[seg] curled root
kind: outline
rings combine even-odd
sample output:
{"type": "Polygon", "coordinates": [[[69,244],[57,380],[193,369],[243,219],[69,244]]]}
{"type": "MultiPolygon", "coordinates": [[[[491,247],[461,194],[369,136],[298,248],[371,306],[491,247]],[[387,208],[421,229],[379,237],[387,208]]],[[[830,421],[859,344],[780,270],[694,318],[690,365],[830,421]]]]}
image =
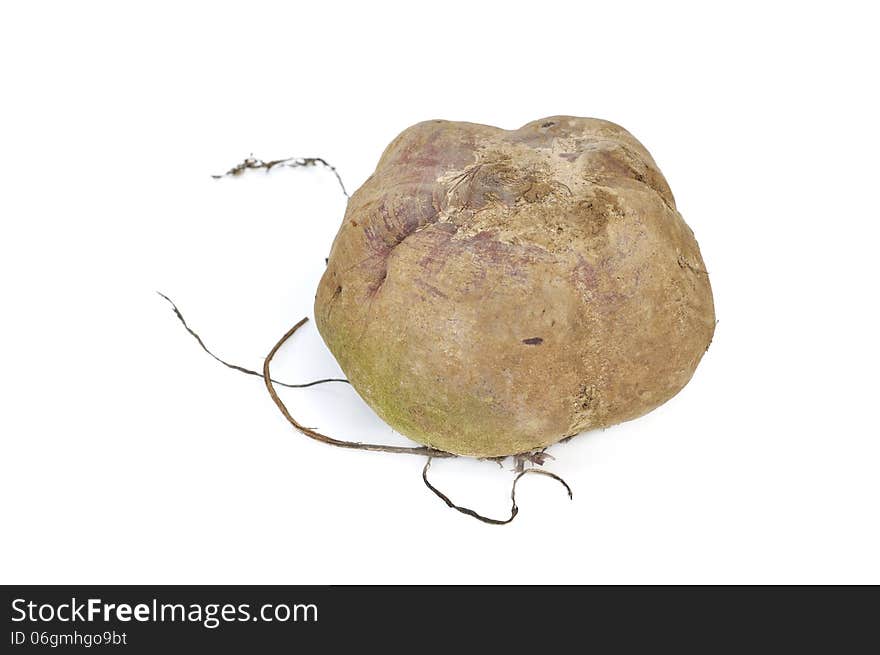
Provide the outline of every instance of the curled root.
{"type": "Polygon", "coordinates": [[[267,173],[276,167],[294,168],[320,165],[331,171],[334,175],[344,195],[348,198],[349,196],[341,177],[336,168],[320,157],[295,157],[266,161],[255,158],[251,155],[238,164],[229,169],[226,173],[213,175],[214,180],[226,177],[238,176],[250,169],[264,169],[267,173]]]}
{"type": "Polygon", "coordinates": [[[281,412],[291,425],[300,432],[313,439],[331,445],[344,448],[378,452],[420,455],[427,455],[431,457],[456,457],[456,455],[425,446],[411,447],[364,443],[339,440],[320,433],[313,429],[304,426],[294,419],[274,388],[274,382],[270,375],[270,363],[277,352],[292,335],[309,320],[307,317],[302,319],[291,328],[274,346],[265,359],[263,369],[263,376],[268,392],[281,412]]]}
{"type": "Polygon", "coordinates": [[[539,474],[552,478],[564,486],[570,499],[573,499],[573,494],[569,485],[560,477],[548,471],[533,468],[522,470],[515,476],[511,488],[511,509],[510,516],[503,520],[486,517],[469,508],[457,505],[446,495],[429,482],[427,475],[433,457],[429,457],[423,469],[422,476],[425,485],[449,507],[483,522],[494,525],[504,525],[512,522],[518,514],[519,510],[516,501],[516,487],[519,480],[524,476],[530,473],[539,474]]]}
{"type": "MultiPolygon", "coordinates": [[[[263,374],[259,372],[234,364],[227,362],[212,352],[205,344],[201,338],[187,323],[182,314],[174,302],[167,296],[160,292],[156,292],[170,304],[175,314],[184,327],[189,333],[198,343],[204,351],[221,364],[229,368],[246,374],[263,378],[263,374]]],[[[298,384],[282,382],[273,380],[275,384],[289,388],[306,388],[326,383],[337,382],[348,383],[348,380],[343,378],[326,378],[298,384]]]]}
{"type": "MultiPolygon", "coordinates": [[[[330,378],[299,384],[280,382],[270,376],[271,361],[280,349],[309,319],[305,317],[295,324],[274,346],[265,359],[262,374],[225,361],[209,350],[200,337],[187,323],[176,305],[167,295],[157,292],[170,304],[179,321],[204,350],[214,359],[228,368],[250,375],[262,377],[272,399],[283,415],[294,428],[305,435],[320,442],[343,448],[377,452],[419,455],[428,457],[422,473],[424,484],[449,507],[487,524],[504,525],[513,521],[519,511],[516,501],[516,487],[519,480],[527,474],[532,473],[550,477],[564,486],[570,498],[573,498],[572,490],[562,478],[550,472],[534,468],[524,468],[526,462],[541,466],[551,456],[543,451],[513,455],[516,473],[511,488],[511,512],[509,517],[503,520],[486,517],[469,508],[457,505],[446,495],[429,482],[427,475],[433,458],[454,458],[458,455],[426,446],[411,447],[346,441],[330,437],[299,423],[291,414],[275,390],[275,385],[291,388],[305,388],[329,382],[349,382],[345,379],[330,378]]],[[[500,466],[504,458],[490,458],[500,466]]]]}

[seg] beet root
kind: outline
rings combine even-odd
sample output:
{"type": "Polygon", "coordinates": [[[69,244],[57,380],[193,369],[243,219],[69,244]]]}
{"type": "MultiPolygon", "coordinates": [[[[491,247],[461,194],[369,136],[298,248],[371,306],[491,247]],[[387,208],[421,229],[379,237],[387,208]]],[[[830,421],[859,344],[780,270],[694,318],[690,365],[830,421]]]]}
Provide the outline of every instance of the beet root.
{"type": "Polygon", "coordinates": [[[712,338],[716,321],[709,278],[693,234],[677,211],[670,188],[647,150],[625,129],[604,120],[558,116],[534,121],[515,131],[468,123],[428,121],[407,129],[386,148],[373,175],[352,195],[316,295],[315,316],[320,333],[357,392],[390,426],[420,443],[452,454],[495,458],[541,448],[585,430],[609,426],[645,414],[675,395],[690,379],[712,338]]]}

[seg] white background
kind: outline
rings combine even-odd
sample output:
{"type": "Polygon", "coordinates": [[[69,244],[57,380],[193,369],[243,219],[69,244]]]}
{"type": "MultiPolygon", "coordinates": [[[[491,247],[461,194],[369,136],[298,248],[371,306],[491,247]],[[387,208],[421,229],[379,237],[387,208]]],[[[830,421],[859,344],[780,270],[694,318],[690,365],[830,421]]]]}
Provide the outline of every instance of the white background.
{"type": "MultiPolygon", "coordinates": [[[[236,3],[6,3],[0,17],[2,76],[0,187],[0,271],[3,291],[0,489],[0,581],[5,583],[726,582],[880,582],[877,386],[878,131],[876,18],[856,3],[737,3],[722,11],[707,3],[458,3],[236,3]],[[420,458],[349,452],[318,444],[294,432],[275,409],[260,381],[225,370],[197,348],[155,290],[172,295],[190,322],[221,355],[254,368],[291,323],[311,313],[313,294],[346,203],[330,173],[320,170],[285,170],[220,181],[209,179],[251,152],[263,157],[322,156],[337,166],[352,191],[367,178],[385,145],[407,125],[435,117],[513,127],[554,113],[602,117],[627,127],[648,147],[666,175],[710,269],[719,323],[713,345],[686,390],[649,416],[551,448],[551,468],[573,485],[573,503],[551,479],[525,478],[520,487],[520,517],[506,528],[483,525],[448,509],[422,486],[420,458]]],[[[345,384],[282,392],[297,416],[341,438],[401,442],[345,384]]],[[[510,473],[488,462],[436,461],[433,479],[455,499],[492,515],[507,515],[510,473]]],[[[311,323],[276,359],[277,377],[296,381],[340,373],[311,323]]]]}

